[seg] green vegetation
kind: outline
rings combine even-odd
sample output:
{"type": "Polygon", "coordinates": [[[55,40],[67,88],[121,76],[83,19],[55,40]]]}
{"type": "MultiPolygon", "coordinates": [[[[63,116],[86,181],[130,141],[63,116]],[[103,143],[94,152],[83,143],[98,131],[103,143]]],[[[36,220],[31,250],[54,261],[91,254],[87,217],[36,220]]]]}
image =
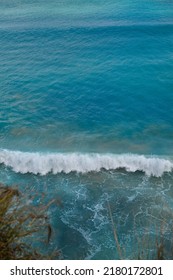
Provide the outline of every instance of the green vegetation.
{"type": "MultiPolygon", "coordinates": [[[[52,229],[47,217],[46,212],[49,207],[55,201],[51,201],[46,207],[42,202],[38,206],[34,206],[33,203],[27,203],[27,199],[19,192],[17,188],[14,188],[0,184],[0,260],[30,260],[56,259],[60,257],[60,253],[59,251],[51,253],[43,253],[40,248],[45,248],[45,243],[49,249],[49,243],[52,236],[52,229]],[[44,246],[41,246],[41,242],[43,242],[44,246]],[[39,250],[35,249],[39,246],[39,250]]],[[[136,248],[132,248],[131,259],[153,259],[162,260],[173,259],[173,239],[171,239],[171,233],[173,228],[172,223],[173,225],[172,211],[167,209],[168,216],[164,220],[160,220],[159,230],[154,229],[155,234],[151,236],[151,225],[153,226],[154,222],[150,223],[141,237],[138,236],[134,237],[136,241],[136,248]]],[[[112,227],[116,249],[118,253],[119,259],[126,259],[126,250],[119,241],[119,237],[109,202],[108,205],[108,210],[112,227]]]]}
{"type": "Polygon", "coordinates": [[[51,205],[43,206],[34,206],[29,203],[24,202],[23,196],[19,192],[17,189],[0,184],[0,260],[15,260],[50,259],[54,258],[59,253],[54,253],[49,256],[37,250],[36,251],[36,246],[31,246],[30,241],[37,240],[41,243],[42,239],[48,243],[51,237],[51,227],[45,214],[47,209],[51,205]]]}

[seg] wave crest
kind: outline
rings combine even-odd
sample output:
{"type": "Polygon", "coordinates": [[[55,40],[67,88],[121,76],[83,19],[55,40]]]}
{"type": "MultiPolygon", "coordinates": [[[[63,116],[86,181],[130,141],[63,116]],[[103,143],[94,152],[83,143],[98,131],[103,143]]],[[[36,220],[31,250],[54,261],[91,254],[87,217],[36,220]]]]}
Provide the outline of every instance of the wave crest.
{"type": "Polygon", "coordinates": [[[11,167],[13,171],[23,173],[31,173],[36,174],[45,175],[50,172],[54,174],[60,173],[62,172],[67,173],[74,172],[85,173],[93,171],[98,172],[102,169],[109,170],[115,170],[123,167],[126,171],[132,172],[139,171],[145,172],[146,175],[159,177],[163,175],[164,172],[171,172],[173,169],[173,162],[170,160],[152,156],[153,157],[148,157],[143,155],[129,154],[107,154],[89,153],[85,154],[79,153],[39,153],[29,152],[13,151],[2,149],[4,150],[0,150],[0,163],[8,167],[11,167]]]}

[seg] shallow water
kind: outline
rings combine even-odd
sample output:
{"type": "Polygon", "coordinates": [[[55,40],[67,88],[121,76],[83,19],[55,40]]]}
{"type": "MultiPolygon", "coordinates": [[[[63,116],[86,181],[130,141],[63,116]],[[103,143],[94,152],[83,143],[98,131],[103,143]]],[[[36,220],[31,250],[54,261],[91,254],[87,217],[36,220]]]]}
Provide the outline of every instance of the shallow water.
{"type": "MultiPolygon", "coordinates": [[[[173,58],[172,54],[173,44],[173,1],[133,1],[129,0],[89,1],[40,1],[0,0],[0,86],[0,181],[5,184],[19,185],[20,189],[29,194],[44,194],[46,202],[55,197],[62,202],[62,206],[52,206],[49,212],[49,218],[53,227],[51,246],[61,248],[64,259],[112,259],[119,258],[113,234],[110,209],[122,248],[125,248],[124,259],[137,257],[139,249],[142,236],[155,240],[161,229],[167,248],[170,241],[172,222],[173,192],[172,188],[173,170],[173,101],[172,88],[173,58]]],[[[150,258],[154,258],[154,250],[147,245],[150,258]]]]}

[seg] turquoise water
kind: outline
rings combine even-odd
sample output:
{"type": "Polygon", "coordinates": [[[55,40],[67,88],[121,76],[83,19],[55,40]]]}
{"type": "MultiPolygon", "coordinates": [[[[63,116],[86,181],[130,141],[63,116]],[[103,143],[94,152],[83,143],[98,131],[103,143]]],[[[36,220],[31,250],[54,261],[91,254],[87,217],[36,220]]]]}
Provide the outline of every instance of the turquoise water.
{"type": "MultiPolygon", "coordinates": [[[[0,117],[0,181],[5,184],[16,184],[26,193],[45,195],[47,202],[55,197],[62,201],[62,206],[50,208],[49,216],[53,229],[51,246],[61,248],[64,259],[115,259],[119,257],[117,251],[113,233],[109,205],[121,245],[125,249],[124,258],[132,258],[137,256],[138,250],[135,244],[144,237],[156,238],[164,223],[163,237],[166,245],[169,244],[172,225],[173,191],[172,179],[173,163],[173,53],[173,1],[142,0],[138,1],[125,0],[93,1],[79,0],[75,1],[7,0],[0,0],[0,117]]],[[[154,249],[148,247],[150,257],[154,258],[154,249]]]]}

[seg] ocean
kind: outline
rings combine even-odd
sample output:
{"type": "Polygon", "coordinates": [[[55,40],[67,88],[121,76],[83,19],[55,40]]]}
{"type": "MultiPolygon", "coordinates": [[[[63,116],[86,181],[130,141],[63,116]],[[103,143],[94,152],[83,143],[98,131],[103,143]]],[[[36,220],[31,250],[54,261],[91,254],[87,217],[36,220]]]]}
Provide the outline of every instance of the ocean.
{"type": "Polygon", "coordinates": [[[78,0],[74,1],[66,0],[0,0],[0,182],[6,185],[17,185],[22,193],[35,197],[35,203],[39,205],[42,196],[47,203],[53,199],[61,201],[59,206],[55,205],[50,207],[48,214],[52,228],[51,247],[61,250],[63,259],[118,259],[122,257],[126,259],[138,258],[143,253],[143,258],[155,259],[157,243],[164,242],[165,250],[169,249],[172,242],[173,218],[173,1],[151,0],[78,0]],[[115,231],[117,236],[122,255],[118,252],[115,231]]]}

